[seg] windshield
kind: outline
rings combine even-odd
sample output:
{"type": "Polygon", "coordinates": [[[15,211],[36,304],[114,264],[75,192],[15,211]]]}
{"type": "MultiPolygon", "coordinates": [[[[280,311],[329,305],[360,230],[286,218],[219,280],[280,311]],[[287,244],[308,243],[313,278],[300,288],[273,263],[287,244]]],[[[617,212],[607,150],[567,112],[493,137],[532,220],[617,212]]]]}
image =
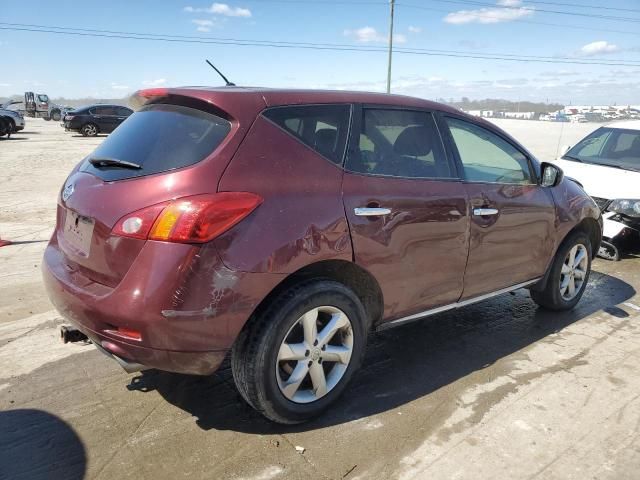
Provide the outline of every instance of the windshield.
{"type": "Polygon", "coordinates": [[[47,102],[49,101],[49,97],[46,95],[42,94],[38,94],[38,100],[41,102],[47,102]]]}
{"type": "Polygon", "coordinates": [[[635,171],[640,171],[640,131],[603,127],[593,132],[568,151],[562,158],[586,163],[609,166],[635,171]]]}
{"type": "Polygon", "coordinates": [[[115,130],[90,156],[81,169],[107,181],[111,181],[147,175],[171,170],[195,164],[208,156],[219,146],[230,131],[231,126],[228,121],[214,115],[190,108],[174,105],[157,104],[145,107],[132,115],[115,130]],[[135,169],[121,167],[126,163],[126,167],[136,165],[135,169]],[[89,159],[96,160],[93,165],[89,159]]]}

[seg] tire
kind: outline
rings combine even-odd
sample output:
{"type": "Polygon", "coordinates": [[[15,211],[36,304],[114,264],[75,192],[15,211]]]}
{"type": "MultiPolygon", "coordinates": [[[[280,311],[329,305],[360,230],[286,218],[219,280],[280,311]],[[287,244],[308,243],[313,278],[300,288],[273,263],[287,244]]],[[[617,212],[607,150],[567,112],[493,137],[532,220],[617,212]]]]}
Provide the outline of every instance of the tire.
{"type": "Polygon", "coordinates": [[[10,129],[8,123],[4,118],[0,118],[0,137],[4,137],[4,136],[9,134],[10,133],[10,129]]]}
{"type": "Polygon", "coordinates": [[[60,121],[61,117],[61,112],[57,110],[54,110],[51,115],[51,119],[54,121],[60,121]]]}
{"type": "Polygon", "coordinates": [[[555,311],[565,311],[574,308],[581,298],[588,282],[591,270],[592,254],[592,246],[589,238],[584,232],[574,232],[567,237],[558,250],[554,259],[545,288],[540,291],[531,290],[531,297],[537,304],[544,308],[555,311]],[[578,265],[575,269],[567,268],[572,253],[576,259],[580,257],[580,262],[573,261],[574,266],[578,265]]]}
{"type": "Polygon", "coordinates": [[[92,123],[88,123],[84,125],[83,125],[80,130],[81,134],[86,137],[93,137],[97,136],[98,132],[98,129],[96,125],[92,123]]]}
{"type": "Polygon", "coordinates": [[[233,376],[238,390],[247,403],[270,420],[282,424],[294,424],[304,422],[320,415],[338,398],[361,363],[366,347],[368,323],[364,307],[354,292],[342,284],[329,280],[317,279],[300,284],[283,292],[245,326],[233,347],[231,359],[233,376]],[[330,330],[336,333],[325,342],[322,336],[330,330]],[[313,328],[307,329],[302,325],[315,325],[316,333],[307,335],[313,328]],[[319,386],[323,377],[325,381],[325,391],[319,386]],[[324,329],[330,323],[337,328],[324,329]],[[294,376],[302,381],[291,381],[294,376]],[[315,338],[315,343],[306,341],[315,338]]]}
{"type": "Polygon", "coordinates": [[[14,120],[13,119],[9,119],[8,122],[8,133],[15,133],[17,132],[14,120]]]}

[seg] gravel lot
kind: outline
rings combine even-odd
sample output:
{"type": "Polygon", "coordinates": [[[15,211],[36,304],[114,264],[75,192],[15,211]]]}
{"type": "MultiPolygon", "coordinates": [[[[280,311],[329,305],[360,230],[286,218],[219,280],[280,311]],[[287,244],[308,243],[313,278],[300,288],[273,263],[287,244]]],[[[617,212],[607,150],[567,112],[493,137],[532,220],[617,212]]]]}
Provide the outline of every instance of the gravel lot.
{"type": "MultiPolygon", "coordinates": [[[[28,118],[26,130],[9,140],[0,140],[0,238],[13,240],[15,244],[0,248],[0,479],[69,478],[217,478],[258,479],[452,478],[637,479],[640,468],[640,311],[640,258],[632,257],[617,263],[595,260],[591,284],[576,311],[552,315],[538,310],[524,290],[371,337],[366,364],[336,407],[320,420],[290,429],[269,424],[241,402],[226,368],[208,379],[150,371],[129,375],[90,346],[60,344],[57,327],[63,322],[47,300],[40,279],[41,256],[54,224],[56,195],[71,167],[104,139],[86,139],[63,131],[58,123],[28,118]]],[[[573,143],[598,126],[593,124],[557,124],[513,120],[497,121],[543,160],[554,157],[559,145],[573,143]]]]}

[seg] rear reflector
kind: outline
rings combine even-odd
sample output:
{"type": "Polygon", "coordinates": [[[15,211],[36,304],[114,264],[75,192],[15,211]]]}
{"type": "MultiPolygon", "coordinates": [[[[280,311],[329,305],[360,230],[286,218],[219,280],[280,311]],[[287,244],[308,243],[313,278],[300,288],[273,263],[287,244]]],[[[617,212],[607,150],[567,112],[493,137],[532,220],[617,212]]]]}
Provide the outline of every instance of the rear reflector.
{"type": "Polygon", "coordinates": [[[118,327],[116,332],[120,335],[133,339],[137,340],[141,340],[141,333],[138,331],[124,327],[118,327]]]}
{"type": "Polygon", "coordinates": [[[224,192],[215,194],[207,194],[181,198],[173,201],[155,205],[132,213],[120,219],[114,227],[112,233],[116,235],[127,237],[183,243],[204,243],[212,240],[235,225],[246,217],[262,203],[263,199],[258,195],[247,192],[224,192]]]}

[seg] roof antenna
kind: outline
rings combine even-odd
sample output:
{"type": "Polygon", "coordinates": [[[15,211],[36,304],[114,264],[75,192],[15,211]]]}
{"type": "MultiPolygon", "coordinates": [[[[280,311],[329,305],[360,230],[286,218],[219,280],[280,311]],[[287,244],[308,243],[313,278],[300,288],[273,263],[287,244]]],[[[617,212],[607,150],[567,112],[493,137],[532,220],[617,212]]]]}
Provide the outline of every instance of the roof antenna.
{"type": "Polygon", "coordinates": [[[228,86],[236,86],[236,85],[228,80],[207,58],[206,61],[222,78],[225,82],[227,87],[228,86]]]}

